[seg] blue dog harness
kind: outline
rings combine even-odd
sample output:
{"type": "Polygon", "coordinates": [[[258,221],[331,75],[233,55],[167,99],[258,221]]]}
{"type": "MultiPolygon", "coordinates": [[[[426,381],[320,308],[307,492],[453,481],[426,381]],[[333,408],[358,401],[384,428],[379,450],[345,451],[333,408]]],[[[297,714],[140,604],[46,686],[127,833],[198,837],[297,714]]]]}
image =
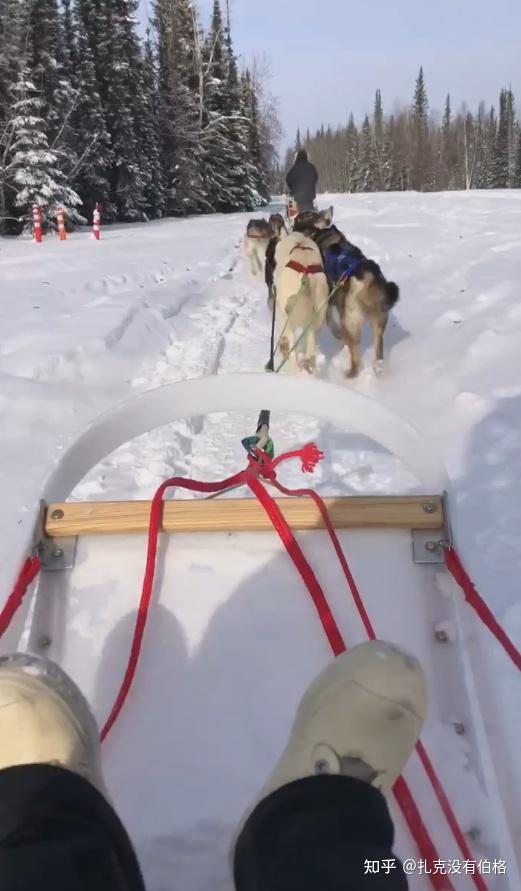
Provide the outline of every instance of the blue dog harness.
{"type": "Polygon", "coordinates": [[[327,277],[336,284],[344,282],[354,274],[363,261],[363,258],[359,256],[359,252],[355,252],[346,248],[340,251],[338,251],[333,248],[329,248],[324,251],[325,270],[327,277]]]}

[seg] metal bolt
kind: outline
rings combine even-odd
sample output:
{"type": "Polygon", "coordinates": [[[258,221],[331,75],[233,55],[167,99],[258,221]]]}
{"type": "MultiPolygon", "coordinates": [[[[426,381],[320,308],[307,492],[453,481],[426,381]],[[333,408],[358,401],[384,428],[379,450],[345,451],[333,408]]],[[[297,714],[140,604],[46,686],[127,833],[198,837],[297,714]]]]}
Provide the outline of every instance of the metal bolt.
{"type": "Polygon", "coordinates": [[[51,514],[51,518],[54,520],[58,520],[63,518],[64,516],[64,511],[61,509],[55,509],[51,514]]]}
{"type": "Polygon", "coordinates": [[[458,722],[454,724],[454,726],[455,732],[459,735],[464,735],[466,730],[465,726],[462,722],[458,722]]]}
{"type": "Polygon", "coordinates": [[[49,635],[41,635],[38,640],[38,646],[42,649],[48,649],[51,645],[52,641],[49,635]]]}
{"type": "Polygon", "coordinates": [[[449,639],[447,632],[443,629],[437,629],[435,632],[435,636],[438,641],[446,643],[449,639]]]}
{"type": "Polygon", "coordinates": [[[53,549],[52,553],[52,557],[56,559],[57,559],[63,556],[63,550],[58,547],[53,549]]]}
{"type": "Polygon", "coordinates": [[[435,503],[431,502],[427,502],[422,505],[424,512],[428,513],[432,513],[436,512],[436,507],[435,503]]]}
{"type": "Polygon", "coordinates": [[[425,543],[425,549],[430,552],[432,553],[436,551],[438,547],[438,543],[434,541],[429,541],[425,543]]]}
{"type": "Polygon", "coordinates": [[[315,772],[318,774],[322,774],[329,773],[329,766],[328,762],[324,759],[319,759],[315,764],[315,772]]]}

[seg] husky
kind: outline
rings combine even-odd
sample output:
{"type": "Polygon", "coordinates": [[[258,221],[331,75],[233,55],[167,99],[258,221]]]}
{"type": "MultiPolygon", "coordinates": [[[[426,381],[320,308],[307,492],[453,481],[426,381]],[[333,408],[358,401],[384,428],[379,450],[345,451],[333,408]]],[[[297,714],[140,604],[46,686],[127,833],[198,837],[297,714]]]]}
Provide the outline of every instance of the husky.
{"type": "Polygon", "coordinates": [[[349,242],[345,236],[332,222],[333,207],[319,214],[307,214],[297,218],[294,226],[314,239],[324,260],[324,266],[331,292],[326,318],[328,327],[334,336],[345,343],[350,354],[351,364],[347,375],[350,379],[358,376],[361,366],[360,344],[362,327],[367,322],[372,326],[375,355],[374,370],[379,377],[384,372],[383,336],[387,325],[390,311],[399,300],[399,288],[396,283],[387,281],[380,267],[375,261],[368,259],[358,247],[349,242]]]}
{"type": "Polygon", "coordinates": [[[329,288],[320,251],[313,239],[300,233],[292,233],[278,241],[275,249],[274,262],[274,296],[276,303],[276,318],[278,326],[279,349],[284,358],[289,357],[288,363],[291,370],[302,370],[313,375],[316,367],[316,334],[325,322],[328,300],[329,288]]]}
{"type": "Polygon", "coordinates": [[[265,259],[269,243],[274,238],[280,238],[283,232],[287,232],[284,220],[281,214],[272,214],[268,220],[262,219],[253,219],[248,222],[244,239],[244,252],[250,263],[251,272],[253,276],[261,275],[264,271],[265,259]]]}

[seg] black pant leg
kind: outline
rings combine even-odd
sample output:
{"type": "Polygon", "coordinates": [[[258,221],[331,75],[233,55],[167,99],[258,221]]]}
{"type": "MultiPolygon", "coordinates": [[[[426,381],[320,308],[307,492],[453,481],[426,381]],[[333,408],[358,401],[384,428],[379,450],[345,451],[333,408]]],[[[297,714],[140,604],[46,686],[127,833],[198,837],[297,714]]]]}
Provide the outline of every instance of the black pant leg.
{"type": "Polygon", "coordinates": [[[0,891],[113,891],[146,891],[135,852],[124,828],[116,814],[100,793],[84,779],[64,769],[46,765],[30,765],[0,770],[0,891]]]}
{"type": "Polygon", "coordinates": [[[385,799],[378,790],[358,780],[342,776],[323,775],[307,778],[284,786],[260,802],[245,824],[236,845],[234,861],[234,877],[237,891],[407,891],[408,883],[400,861],[393,855],[394,829],[385,799]],[[388,873],[382,867],[386,860],[396,864],[388,873]],[[372,864],[372,872],[367,872],[366,860],[372,864]]]}

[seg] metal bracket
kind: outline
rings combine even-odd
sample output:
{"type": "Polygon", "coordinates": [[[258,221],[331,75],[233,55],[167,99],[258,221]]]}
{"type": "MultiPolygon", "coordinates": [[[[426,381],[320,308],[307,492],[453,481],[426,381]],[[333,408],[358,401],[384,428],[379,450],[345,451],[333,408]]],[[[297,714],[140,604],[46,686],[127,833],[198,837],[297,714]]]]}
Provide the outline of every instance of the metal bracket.
{"type": "Polygon", "coordinates": [[[445,539],[441,535],[440,531],[431,530],[416,529],[412,531],[412,541],[413,559],[415,563],[422,564],[440,564],[444,563],[444,549],[447,543],[445,539]]]}
{"type": "Polygon", "coordinates": [[[77,536],[55,539],[45,534],[45,519],[47,507],[46,501],[40,500],[39,514],[33,537],[33,552],[40,557],[41,571],[62,571],[72,569],[74,565],[77,545],[77,536]]]}
{"type": "Polygon", "coordinates": [[[442,495],[443,512],[444,518],[444,529],[439,531],[433,530],[424,530],[412,529],[412,539],[413,559],[416,564],[443,564],[445,561],[444,549],[452,547],[452,534],[449,520],[448,509],[448,495],[446,491],[442,495]]]}

